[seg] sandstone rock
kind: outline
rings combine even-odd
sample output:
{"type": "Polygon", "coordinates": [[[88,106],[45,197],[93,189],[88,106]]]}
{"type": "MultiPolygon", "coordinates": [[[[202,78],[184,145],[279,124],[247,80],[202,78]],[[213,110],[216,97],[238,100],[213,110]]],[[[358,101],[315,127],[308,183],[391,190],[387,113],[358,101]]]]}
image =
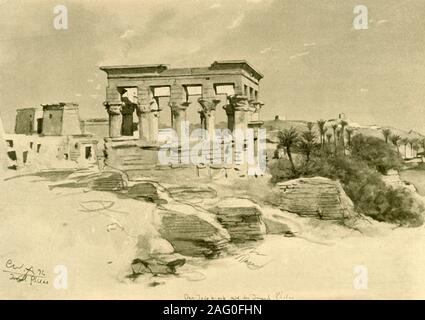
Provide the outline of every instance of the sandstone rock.
{"type": "Polygon", "coordinates": [[[338,181],[334,181],[327,178],[318,177],[312,178],[301,178],[284,182],[278,183],[276,192],[274,192],[274,204],[278,205],[280,209],[298,214],[299,216],[313,217],[326,220],[339,220],[348,218],[355,215],[353,204],[351,200],[345,193],[342,187],[338,181]]]}
{"type": "Polygon", "coordinates": [[[300,223],[300,219],[299,215],[285,211],[275,208],[266,206],[262,208],[262,218],[266,226],[267,234],[277,234],[293,236],[295,234],[297,235],[302,233],[302,227],[300,223]]]}
{"type": "Polygon", "coordinates": [[[200,209],[196,209],[189,205],[179,204],[170,204],[158,209],[158,214],[161,219],[161,225],[159,229],[160,235],[172,244],[176,252],[189,256],[204,256],[210,258],[217,257],[221,252],[227,248],[230,237],[228,233],[220,224],[216,222],[211,214],[200,209]]]}
{"type": "Polygon", "coordinates": [[[169,254],[174,253],[174,249],[172,245],[166,240],[160,237],[159,235],[144,234],[138,236],[138,240],[137,244],[138,252],[137,257],[140,259],[145,259],[154,255],[169,254]]]}
{"type": "Polygon", "coordinates": [[[213,189],[209,187],[181,186],[174,186],[172,187],[168,187],[167,189],[169,193],[174,199],[182,201],[188,201],[190,202],[196,199],[214,198],[217,197],[217,192],[213,189]]]}
{"type": "Polygon", "coordinates": [[[180,255],[176,254],[169,255],[158,255],[145,259],[134,259],[131,265],[133,275],[138,275],[146,273],[151,273],[155,275],[162,274],[175,274],[177,268],[185,264],[186,261],[187,260],[180,255]]]}
{"type": "Polygon", "coordinates": [[[265,224],[267,234],[287,234],[292,233],[292,232],[288,225],[285,223],[275,218],[271,217],[263,217],[263,220],[265,224]]]}
{"type": "Polygon", "coordinates": [[[129,188],[128,191],[127,195],[132,198],[139,199],[150,202],[162,204],[167,203],[167,201],[163,199],[161,199],[159,195],[156,187],[153,183],[147,182],[141,182],[143,183],[138,183],[135,185],[129,188]]]}
{"type": "Polygon", "coordinates": [[[126,188],[126,182],[121,172],[117,171],[106,171],[103,172],[89,183],[89,186],[93,189],[99,191],[120,191],[126,188]]]}
{"type": "Polygon", "coordinates": [[[228,198],[219,202],[213,210],[216,214],[217,219],[228,231],[231,237],[231,240],[235,242],[241,242],[253,240],[261,240],[266,232],[266,229],[261,217],[261,208],[256,204],[250,200],[239,198],[228,198]]]}

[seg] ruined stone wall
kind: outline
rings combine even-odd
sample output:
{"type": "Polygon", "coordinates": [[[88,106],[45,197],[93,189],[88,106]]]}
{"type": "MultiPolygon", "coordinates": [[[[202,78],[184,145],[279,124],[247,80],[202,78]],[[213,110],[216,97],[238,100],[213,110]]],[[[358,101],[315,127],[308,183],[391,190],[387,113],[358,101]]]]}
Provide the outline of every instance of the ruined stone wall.
{"type": "Polygon", "coordinates": [[[63,110],[59,109],[56,109],[52,110],[44,110],[43,115],[43,129],[42,131],[43,135],[50,136],[60,136],[62,133],[62,118],[63,110]]]}
{"type": "Polygon", "coordinates": [[[29,108],[27,109],[23,109],[17,110],[16,120],[15,123],[15,133],[18,134],[24,134],[28,135],[33,134],[36,130],[35,116],[36,110],[33,108],[29,108]]]}
{"type": "Polygon", "coordinates": [[[66,108],[63,110],[62,119],[62,123],[61,134],[64,135],[77,135],[81,134],[81,130],[79,114],[78,108],[66,108]]]}

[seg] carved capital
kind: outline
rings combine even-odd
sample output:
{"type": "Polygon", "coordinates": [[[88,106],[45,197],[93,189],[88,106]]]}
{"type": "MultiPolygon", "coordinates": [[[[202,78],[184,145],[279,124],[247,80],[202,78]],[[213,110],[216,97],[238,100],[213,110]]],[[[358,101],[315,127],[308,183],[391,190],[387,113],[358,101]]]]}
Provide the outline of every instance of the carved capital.
{"type": "Polygon", "coordinates": [[[200,104],[202,108],[199,112],[204,114],[204,116],[208,116],[212,113],[210,112],[216,110],[216,107],[218,103],[220,103],[221,100],[217,99],[209,99],[199,98],[198,101],[200,104]]]}
{"type": "Polygon", "coordinates": [[[123,104],[122,102],[107,102],[107,101],[103,103],[109,115],[120,115],[122,110],[123,104]]]}
{"type": "Polygon", "coordinates": [[[191,102],[184,102],[179,104],[175,102],[170,102],[172,103],[169,103],[171,110],[171,111],[173,115],[177,115],[181,113],[182,112],[186,111],[186,110],[189,106],[191,102]]]}
{"type": "Polygon", "coordinates": [[[235,111],[251,111],[250,105],[247,97],[243,95],[236,94],[229,97],[229,101],[232,106],[234,107],[235,111]]]}
{"type": "Polygon", "coordinates": [[[252,101],[250,104],[253,109],[254,112],[257,113],[259,112],[264,105],[265,104],[259,101],[252,101]]]}

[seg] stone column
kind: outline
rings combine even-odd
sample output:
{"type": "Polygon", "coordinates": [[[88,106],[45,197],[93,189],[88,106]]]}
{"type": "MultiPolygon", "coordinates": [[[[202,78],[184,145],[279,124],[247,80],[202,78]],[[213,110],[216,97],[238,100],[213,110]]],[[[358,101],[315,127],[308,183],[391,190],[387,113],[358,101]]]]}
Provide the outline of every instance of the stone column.
{"type": "Polygon", "coordinates": [[[139,105],[137,109],[136,110],[139,121],[138,125],[139,133],[139,139],[143,140],[144,141],[148,141],[150,140],[149,131],[149,114],[150,112],[148,108],[144,106],[139,105]]]}
{"type": "Polygon", "coordinates": [[[190,102],[186,102],[180,103],[172,102],[171,104],[170,102],[171,111],[173,122],[173,127],[176,132],[179,139],[180,140],[182,132],[181,131],[181,126],[182,122],[186,120],[186,110],[190,104],[190,102]]]}
{"type": "Polygon", "coordinates": [[[109,136],[112,138],[116,138],[121,136],[122,117],[121,110],[122,106],[122,102],[105,102],[104,104],[106,108],[109,115],[109,136]]]}
{"type": "Polygon", "coordinates": [[[248,99],[246,96],[236,94],[230,97],[230,104],[233,106],[234,110],[234,129],[245,130],[247,129],[247,126],[250,119],[249,118],[250,112],[252,112],[252,108],[249,106],[248,99]]]}
{"type": "Polygon", "coordinates": [[[264,105],[265,104],[259,101],[256,101],[252,103],[252,106],[254,110],[252,114],[252,116],[251,121],[257,122],[255,121],[260,121],[259,117],[259,113],[262,108],[264,105]]]}
{"type": "Polygon", "coordinates": [[[159,114],[161,110],[158,105],[155,99],[152,99],[150,103],[149,124],[149,141],[155,144],[158,140],[159,126],[159,114]]]}
{"type": "Polygon", "coordinates": [[[212,139],[214,135],[215,125],[215,115],[216,107],[220,100],[216,99],[205,99],[201,98],[197,100],[200,104],[202,108],[201,112],[201,116],[203,119],[203,123],[200,124],[203,125],[203,129],[207,130],[211,139],[212,139]]]}

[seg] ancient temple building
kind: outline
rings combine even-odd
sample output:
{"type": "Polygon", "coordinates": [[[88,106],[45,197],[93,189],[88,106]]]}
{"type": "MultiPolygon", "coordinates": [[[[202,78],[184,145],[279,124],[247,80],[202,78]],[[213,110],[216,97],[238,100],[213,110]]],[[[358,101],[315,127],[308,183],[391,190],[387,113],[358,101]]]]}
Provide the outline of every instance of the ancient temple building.
{"type": "Polygon", "coordinates": [[[15,133],[20,134],[31,135],[35,133],[42,134],[42,127],[43,111],[41,107],[31,107],[29,108],[25,108],[17,109],[16,119],[15,124],[15,133]]]}
{"type": "Polygon", "coordinates": [[[48,104],[42,105],[43,109],[42,134],[46,136],[54,136],[77,135],[81,134],[81,130],[79,112],[79,108],[78,104],[74,103],[65,103],[61,102],[56,104],[48,104]]]}
{"type": "Polygon", "coordinates": [[[228,129],[232,130],[253,127],[259,127],[262,123],[259,118],[259,111],[263,105],[259,100],[259,85],[263,75],[245,60],[235,61],[216,61],[207,67],[187,68],[171,68],[163,64],[154,65],[104,66],[100,68],[107,74],[106,100],[104,104],[109,115],[109,134],[110,150],[115,148],[114,141],[121,143],[125,140],[139,140],[138,146],[154,146],[157,142],[160,125],[174,129],[180,135],[181,121],[191,120],[191,124],[201,127],[212,133],[215,128],[217,116],[223,116],[226,120],[228,129]],[[133,119],[137,114],[138,126],[138,134],[134,134],[133,119]]]}
{"type": "Polygon", "coordinates": [[[226,112],[229,129],[248,125],[252,121],[258,121],[258,113],[262,105],[259,101],[259,83],[264,76],[246,61],[216,61],[208,67],[192,68],[170,68],[166,65],[146,65],[101,67],[100,69],[106,72],[108,77],[105,106],[109,115],[110,137],[133,136],[133,114],[137,114],[139,126],[139,138],[149,142],[155,142],[157,135],[160,121],[178,130],[180,122],[187,119],[189,113],[196,114],[202,126],[210,130],[214,128],[215,112],[226,112]],[[165,119],[160,116],[166,108],[170,108],[170,119],[165,119]]]}

